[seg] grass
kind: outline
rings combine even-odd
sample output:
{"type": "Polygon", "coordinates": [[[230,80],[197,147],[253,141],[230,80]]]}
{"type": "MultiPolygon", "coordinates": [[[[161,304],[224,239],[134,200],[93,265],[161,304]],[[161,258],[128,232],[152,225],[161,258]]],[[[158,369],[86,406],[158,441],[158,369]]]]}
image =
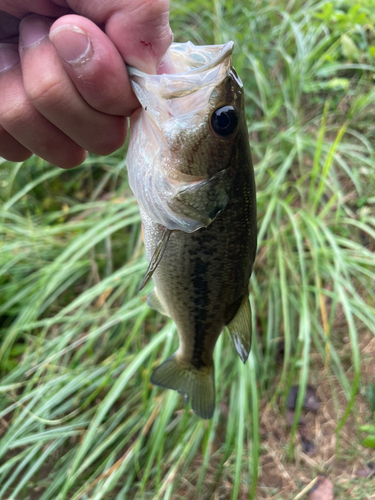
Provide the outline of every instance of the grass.
{"type": "MultiPolygon", "coordinates": [[[[147,307],[145,299],[153,285],[137,293],[147,266],[141,238],[139,211],[126,182],[126,147],[107,157],[90,156],[83,166],[68,172],[57,169],[34,157],[22,164],[0,164],[1,201],[0,214],[1,251],[0,256],[0,498],[54,500],[221,498],[292,498],[319,472],[334,473],[331,461],[323,458],[307,468],[299,467],[298,422],[307,382],[317,385],[330,417],[330,433],[337,437],[330,456],[351,465],[366,451],[361,447],[357,424],[374,422],[362,396],[375,375],[362,358],[375,333],[375,164],[374,137],[375,8],[370,0],[356,3],[319,1],[262,2],[187,0],[172,3],[171,20],[176,40],[209,43],[235,42],[234,64],[244,83],[248,123],[257,181],[259,248],[250,288],[255,333],[249,363],[241,365],[226,333],[221,336],[215,350],[217,405],[212,421],[203,421],[191,413],[176,393],[156,389],[148,382],[152,369],[176,349],[178,340],[174,325],[147,307]],[[289,434],[284,421],[285,399],[292,384],[301,384],[295,419],[289,434]],[[276,487],[269,483],[270,476],[281,477],[276,487]],[[266,460],[271,456],[274,463],[269,470],[266,460]],[[282,433],[277,440],[273,434],[276,428],[282,433]]],[[[336,491],[340,498],[361,498],[374,492],[374,481],[357,483],[349,474],[344,481],[336,474],[336,491]]]]}

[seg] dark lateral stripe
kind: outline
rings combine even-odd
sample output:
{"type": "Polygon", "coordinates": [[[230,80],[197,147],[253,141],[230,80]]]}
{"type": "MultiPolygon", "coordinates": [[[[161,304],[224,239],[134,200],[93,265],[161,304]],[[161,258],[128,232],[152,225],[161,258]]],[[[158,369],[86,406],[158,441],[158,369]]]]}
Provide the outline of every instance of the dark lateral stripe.
{"type": "Polygon", "coordinates": [[[192,282],[194,290],[193,299],[194,306],[193,313],[194,328],[193,351],[191,363],[197,370],[207,365],[203,360],[203,356],[205,347],[205,335],[207,335],[207,322],[209,299],[209,288],[207,279],[208,273],[209,263],[203,261],[199,258],[195,258],[194,271],[192,278],[192,282]]]}

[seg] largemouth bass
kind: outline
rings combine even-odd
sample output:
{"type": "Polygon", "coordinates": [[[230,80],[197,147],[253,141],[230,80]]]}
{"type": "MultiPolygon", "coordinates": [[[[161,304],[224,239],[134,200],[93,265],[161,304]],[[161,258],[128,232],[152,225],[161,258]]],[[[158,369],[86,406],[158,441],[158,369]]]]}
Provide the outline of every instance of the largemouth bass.
{"type": "Polygon", "coordinates": [[[178,391],[191,401],[192,409],[203,418],[212,418],[215,402],[213,351],[218,338],[225,325],[229,330],[236,349],[243,362],[247,360],[251,346],[251,317],[248,286],[256,251],[256,193],[248,134],[245,118],[243,84],[230,63],[234,43],[216,46],[195,46],[190,42],[183,44],[172,44],[169,53],[176,70],[175,74],[149,75],[132,68],[128,68],[133,89],[143,107],[131,118],[131,136],[128,155],[128,169],[130,186],[140,206],[146,250],[149,267],[143,285],[152,277],[156,287],[148,298],[148,305],[171,318],[176,322],[180,344],[179,349],[154,371],[150,379],[153,384],[178,391]]]}

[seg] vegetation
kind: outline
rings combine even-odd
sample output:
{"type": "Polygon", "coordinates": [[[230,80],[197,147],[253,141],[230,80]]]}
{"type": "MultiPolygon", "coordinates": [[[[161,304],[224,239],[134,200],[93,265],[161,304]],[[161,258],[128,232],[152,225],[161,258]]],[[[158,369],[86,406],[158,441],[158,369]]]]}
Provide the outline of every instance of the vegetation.
{"type": "MultiPolygon", "coordinates": [[[[234,66],[244,82],[247,104],[247,116],[257,182],[259,249],[251,284],[254,335],[252,352],[246,366],[239,361],[227,333],[222,335],[215,350],[217,407],[212,421],[204,421],[189,412],[178,393],[155,388],[148,381],[153,368],[177,348],[176,327],[145,304],[152,285],[137,293],[147,266],[142,243],[139,213],[127,183],[125,148],[107,157],[90,156],[82,167],[67,171],[57,169],[34,157],[22,164],[1,163],[0,252],[0,498],[54,500],[221,498],[288,498],[257,479],[268,444],[261,439],[260,422],[266,408],[283,417],[290,386],[300,385],[294,421],[283,453],[286,459],[295,460],[298,424],[307,383],[324,384],[333,395],[338,439],[347,419],[352,419],[352,443],[356,442],[357,394],[367,390],[361,384],[361,340],[375,334],[375,126],[373,118],[375,106],[375,6],[371,0],[301,1],[185,0],[172,2],[171,21],[176,41],[191,41],[201,45],[235,40],[234,66]]],[[[366,429],[373,438],[373,411],[369,407],[366,429]]],[[[293,478],[296,489],[306,485],[293,478]]]]}

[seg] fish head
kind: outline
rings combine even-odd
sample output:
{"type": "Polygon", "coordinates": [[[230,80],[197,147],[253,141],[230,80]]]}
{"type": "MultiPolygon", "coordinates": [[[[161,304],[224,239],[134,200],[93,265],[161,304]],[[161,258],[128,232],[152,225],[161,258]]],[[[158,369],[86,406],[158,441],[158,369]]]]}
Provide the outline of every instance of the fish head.
{"type": "MultiPolygon", "coordinates": [[[[186,63],[187,71],[181,74],[184,78],[173,81],[173,88],[167,87],[163,93],[165,109],[164,120],[158,123],[165,143],[164,167],[168,176],[178,181],[191,181],[209,178],[219,171],[229,168],[233,162],[233,153],[237,146],[241,128],[246,127],[244,108],[242,83],[231,64],[232,42],[209,52],[204,48],[191,54],[186,63]],[[197,60],[206,62],[196,68],[190,65],[197,60]],[[190,84],[186,86],[185,73],[190,73],[190,84]]],[[[173,56],[173,46],[171,52],[173,56]]]]}
{"type": "MultiPolygon", "coordinates": [[[[243,84],[232,66],[233,41],[223,45],[207,46],[195,46],[190,42],[182,44],[173,44],[168,51],[175,69],[175,74],[148,75],[134,68],[128,68],[132,87],[142,106],[142,110],[131,119],[131,138],[128,156],[128,168],[130,185],[140,205],[153,219],[171,229],[186,229],[186,221],[179,221],[175,227],[169,220],[175,216],[165,216],[167,201],[184,185],[205,181],[224,170],[242,168],[236,161],[236,153],[242,140],[249,142],[245,117],[243,84]]],[[[197,228],[199,224],[191,227],[197,228]]]]}

